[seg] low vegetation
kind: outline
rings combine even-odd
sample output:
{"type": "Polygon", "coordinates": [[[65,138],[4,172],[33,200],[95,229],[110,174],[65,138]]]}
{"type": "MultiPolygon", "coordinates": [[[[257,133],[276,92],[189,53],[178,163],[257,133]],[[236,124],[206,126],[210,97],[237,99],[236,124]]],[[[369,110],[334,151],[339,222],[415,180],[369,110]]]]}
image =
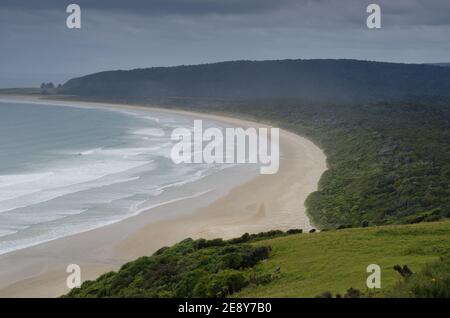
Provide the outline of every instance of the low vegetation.
{"type": "Polygon", "coordinates": [[[264,285],[249,285],[233,297],[323,297],[329,295],[341,297],[402,297],[406,294],[417,297],[425,297],[427,293],[437,295],[433,288],[439,288],[441,296],[450,293],[449,276],[449,257],[444,257],[444,261],[438,261],[442,255],[450,255],[450,221],[443,221],[408,225],[394,225],[364,228],[336,230],[310,234],[293,235],[255,242],[253,246],[271,246],[270,258],[256,265],[254,270],[261,275],[273,273],[279,267],[279,274],[271,281],[264,285]],[[381,289],[368,290],[366,280],[369,275],[366,271],[368,264],[378,264],[381,268],[381,289]],[[413,274],[406,278],[393,268],[397,265],[409,268],[413,274]]]}
{"type": "Polygon", "coordinates": [[[391,297],[410,298],[450,298],[450,255],[441,256],[439,260],[427,265],[418,273],[405,277],[405,280],[397,285],[387,296],[391,297]]]}
{"type": "Polygon", "coordinates": [[[123,266],[117,273],[107,273],[96,280],[85,282],[80,289],[74,289],[65,297],[279,297],[423,297],[448,296],[450,292],[449,276],[450,270],[449,256],[440,260],[440,255],[450,255],[450,220],[409,225],[399,225],[335,230],[302,235],[299,231],[282,232],[274,231],[251,236],[247,235],[231,240],[185,240],[171,247],[162,248],[152,256],[140,258],[123,266]],[[366,269],[369,264],[378,264],[381,268],[381,290],[368,290],[366,286],[367,273],[366,269]],[[400,275],[397,267],[407,268],[411,275],[400,275]]]}
{"type": "MultiPolygon", "coordinates": [[[[124,265],[117,273],[111,272],[103,275],[95,281],[85,282],[80,289],[73,289],[66,297],[151,297],[155,298],[168,297],[223,297],[228,296],[251,284],[256,285],[267,283],[271,279],[271,275],[265,275],[254,272],[252,268],[259,262],[269,257],[270,247],[261,245],[256,247],[247,243],[265,238],[285,236],[286,234],[280,231],[272,231],[255,235],[244,235],[240,238],[228,241],[224,241],[220,239],[210,240],[201,239],[197,240],[187,239],[171,247],[166,247],[159,250],[151,257],[144,257],[124,265]]],[[[298,233],[298,231],[291,231],[288,233],[298,233]]]]}

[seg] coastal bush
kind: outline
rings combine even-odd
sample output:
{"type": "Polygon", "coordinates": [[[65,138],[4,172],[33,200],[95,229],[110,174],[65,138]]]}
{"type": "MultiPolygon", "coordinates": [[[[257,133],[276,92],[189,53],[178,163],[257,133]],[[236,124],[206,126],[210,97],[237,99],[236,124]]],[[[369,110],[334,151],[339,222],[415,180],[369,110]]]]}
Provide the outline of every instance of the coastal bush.
{"type": "Polygon", "coordinates": [[[143,257],[124,265],[117,273],[111,272],[103,275],[96,280],[83,283],[80,289],[74,289],[65,297],[221,297],[225,296],[248,297],[317,297],[359,297],[447,297],[450,289],[450,257],[444,257],[436,263],[429,263],[437,259],[437,255],[447,255],[450,251],[450,221],[406,225],[396,225],[365,228],[357,228],[329,231],[322,231],[314,235],[284,235],[251,243],[233,244],[224,240],[224,245],[198,249],[194,240],[188,239],[171,247],[167,247],[148,257],[143,257]],[[367,291],[364,278],[368,259],[376,259],[383,268],[383,288],[375,293],[367,291]],[[400,268],[406,278],[398,285],[399,275],[393,268],[400,268]]]}
{"type": "Polygon", "coordinates": [[[207,276],[203,276],[201,280],[199,281],[199,285],[194,288],[194,297],[221,298],[225,297],[234,293],[240,290],[244,287],[248,285],[248,279],[241,272],[234,270],[230,270],[229,269],[207,276]]]}
{"type": "Polygon", "coordinates": [[[253,234],[246,233],[241,236],[241,237],[230,239],[228,242],[232,244],[238,244],[248,242],[254,242],[260,240],[289,235],[295,234],[299,234],[303,233],[303,229],[291,229],[285,232],[284,232],[280,230],[275,230],[253,234]]]}
{"type": "Polygon", "coordinates": [[[410,298],[450,298],[450,256],[448,255],[442,257],[436,262],[426,265],[424,269],[418,273],[404,276],[405,277],[404,281],[398,284],[388,296],[391,297],[410,298]]]}
{"type": "Polygon", "coordinates": [[[301,229],[291,229],[286,232],[288,234],[302,234],[303,232],[303,230],[301,229]]]}
{"type": "Polygon", "coordinates": [[[201,239],[197,240],[187,239],[173,246],[160,249],[149,257],[142,257],[132,262],[126,264],[117,272],[111,272],[103,275],[96,280],[84,282],[80,288],[74,289],[65,297],[152,297],[156,298],[167,297],[223,297],[234,293],[251,283],[268,280],[258,280],[248,271],[260,261],[269,257],[270,247],[264,246],[255,247],[247,244],[234,244],[221,239],[209,240],[201,239]]]}
{"type": "Polygon", "coordinates": [[[200,239],[196,241],[194,246],[195,246],[196,249],[200,249],[209,247],[218,246],[223,246],[226,244],[223,240],[219,238],[219,239],[208,240],[204,239],[200,239]]]}
{"type": "Polygon", "coordinates": [[[328,170],[323,174],[319,184],[319,189],[308,197],[306,201],[307,211],[315,224],[321,228],[335,228],[341,225],[356,227],[361,226],[391,224],[402,224],[437,220],[450,217],[450,98],[428,97],[394,102],[386,101],[363,103],[336,104],[331,102],[325,103],[313,103],[296,99],[210,101],[204,102],[190,99],[180,100],[158,100],[164,107],[179,108],[196,111],[223,113],[255,120],[266,121],[274,125],[308,137],[324,150],[327,156],[328,170]],[[442,213],[430,212],[431,216],[422,214],[440,209],[442,213]]]}
{"type": "Polygon", "coordinates": [[[388,100],[373,102],[340,104],[330,101],[322,103],[290,98],[266,99],[226,99],[165,98],[99,97],[85,96],[85,100],[104,101],[145,105],[157,105],[161,107],[222,114],[266,122],[302,135],[310,139],[323,149],[327,157],[328,170],[322,175],[317,192],[310,194],[306,201],[307,211],[316,227],[332,229],[344,224],[355,227],[389,224],[402,224],[440,219],[438,215],[421,218],[421,212],[442,209],[442,218],[450,218],[450,142],[450,98],[437,96],[398,100],[394,102],[388,100]]]}

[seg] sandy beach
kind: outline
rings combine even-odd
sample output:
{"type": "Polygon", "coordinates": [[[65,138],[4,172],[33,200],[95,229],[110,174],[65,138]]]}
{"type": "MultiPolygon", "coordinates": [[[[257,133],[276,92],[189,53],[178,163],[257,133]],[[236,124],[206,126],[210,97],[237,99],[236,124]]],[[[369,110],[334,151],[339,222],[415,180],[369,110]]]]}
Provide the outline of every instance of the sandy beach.
{"type": "MultiPolygon", "coordinates": [[[[238,172],[225,172],[206,182],[221,185],[221,190],[209,195],[198,197],[188,197],[152,209],[120,222],[97,229],[6,254],[0,256],[0,297],[56,297],[67,292],[66,281],[67,275],[66,270],[67,264],[78,264],[81,268],[83,280],[93,279],[110,270],[116,270],[123,264],[140,256],[149,255],[161,247],[173,244],[188,237],[195,238],[230,238],[239,236],[247,232],[252,233],[277,229],[286,230],[293,228],[300,228],[307,232],[313,227],[308,218],[304,205],[305,200],[310,193],[316,190],[321,176],[326,169],[326,158],[322,150],[305,138],[280,129],[280,149],[282,154],[278,173],[273,175],[259,175],[248,180],[238,172]],[[166,215],[163,220],[157,215],[166,215]]],[[[261,127],[266,125],[223,116],[136,106],[97,103],[95,107],[147,110],[188,116],[198,119],[209,119],[228,124],[234,127],[261,127]]],[[[79,103],[88,105],[94,103],[79,103]]]]}

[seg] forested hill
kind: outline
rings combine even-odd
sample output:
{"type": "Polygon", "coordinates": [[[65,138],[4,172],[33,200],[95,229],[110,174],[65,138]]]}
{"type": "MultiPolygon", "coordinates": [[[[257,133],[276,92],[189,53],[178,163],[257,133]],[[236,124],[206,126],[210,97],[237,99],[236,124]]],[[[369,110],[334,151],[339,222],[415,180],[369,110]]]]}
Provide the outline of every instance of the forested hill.
{"type": "Polygon", "coordinates": [[[355,102],[404,99],[433,96],[450,96],[450,69],[433,65],[388,63],[351,60],[277,60],[275,61],[239,61],[197,65],[193,66],[160,67],[122,71],[107,71],[69,80],[61,89],[62,93],[89,97],[128,98],[176,97],[237,98],[300,98],[307,101],[336,102],[355,102]]]}

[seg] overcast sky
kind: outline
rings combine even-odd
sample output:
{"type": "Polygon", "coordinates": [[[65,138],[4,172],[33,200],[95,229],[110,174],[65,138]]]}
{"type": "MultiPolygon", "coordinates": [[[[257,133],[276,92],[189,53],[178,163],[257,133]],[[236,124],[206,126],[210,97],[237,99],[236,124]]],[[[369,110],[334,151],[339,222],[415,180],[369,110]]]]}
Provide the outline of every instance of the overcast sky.
{"type": "Polygon", "coordinates": [[[41,81],[63,82],[72,77],[104,70],[203,63],[230,60],[249,59],[254,60],[296,58],[347,58],[415,63],[434,62],[450,62],[450,0],[199,0],[0,0],[0,87],[38,86],[41,81]],[[366,26],[366,6],[371,3],[378,3],[382,9],[382,30],[369,30],[366,26]],[[66,28],[66,6],[71,3],[80,4],[82,11],[82,27],[79,31],[66,28]]]}

